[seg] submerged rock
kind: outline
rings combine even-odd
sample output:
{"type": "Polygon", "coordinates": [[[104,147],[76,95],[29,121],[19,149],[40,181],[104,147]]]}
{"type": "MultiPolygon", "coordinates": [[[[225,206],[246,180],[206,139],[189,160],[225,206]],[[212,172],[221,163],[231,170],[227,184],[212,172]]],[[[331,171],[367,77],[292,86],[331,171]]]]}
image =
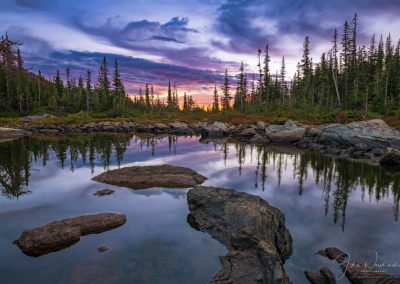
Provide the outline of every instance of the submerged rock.
{"type": "Polygon", "coordinates": [[[336,279],[331,270],[327,267],[322,267],[319,272],[308,271],[304,271],[304,274],[311,284],[337,284],[336,279]]]}
{"type": "Polygon", "coordinates": [[[109,250],[109,248],[107,246],[103,245],[104,246],[100,246],[98,249],[98,252],[103,253],[109,250]]]}
{"type": "Polygon", "coordinates": [[[285,225],[284,215],[278,209],[271,206],[261,198],[245,193],[240,193],[233,190],[219,188],[196,186],[188,192],[188,202],[190,213],[187,219],[194,228],[208,233],[214,238],[223,244],[229,249],[229,253],[221,259],[222,266],[210,283],[290,283],[283,267],[284,262],[292,254],[292,238],[285,225]]]}
{"type": "Polygon", "coordinates": [[[319,252],[315,253],[328,258],[331,260],[335,260],[339,263],[342,263],[348,256],[348,254],[335,247],[329,247],[325,249],[318,251],[319,252]]]}
{"type": "Polygon", "coordinates": [[[102,189],[104,190],[99,190],[95,193],[94,194],[94,195],[99,197],[113,194],[114,192],[114,190],[108,189],[102,189]]]}
{"type": "Polygon", "coordinates": [[[81,236],[100,233],[122,226],[126,221],[126,217],[124,214],[110,213],[98,213],[100,214],[86,215],[72,218],[68,218],[60,221],[56,221],[40,227],[23,231],[19,239],[15,240],[14,244],[18,245],[22,252],[30,256],[34,256],[35,257],[61,250],[79,242],[81,236]]]}
{"type": "Polygon", "coordinates": [[[31,135],[32,134],[31,132],[19,129],[9,128],[0,127],[0,141],[9,140],[13,139],[20,138],[31,135]]]}
{"type": "Polygon", "coordinates": [[[154,187],[175,188],[188,188],[203,183],[207,178],[199,174],[191,169],[177,166],[167,165],[145,166],[135,166],[122,168],[105,172],[93,178],[96,181],[113,185],[135,189],[145,189],[154,187]]]}

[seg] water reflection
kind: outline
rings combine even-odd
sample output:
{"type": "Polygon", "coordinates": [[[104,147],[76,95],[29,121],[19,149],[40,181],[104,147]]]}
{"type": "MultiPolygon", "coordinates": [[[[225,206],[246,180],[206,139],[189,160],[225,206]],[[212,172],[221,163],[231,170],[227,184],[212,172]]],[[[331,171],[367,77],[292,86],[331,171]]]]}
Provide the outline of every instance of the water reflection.
{"type": "MultiPolygon", "coordinates": [[[[380,167],[325,157],[318,152],[302,152],[294,148],[284,148],[276,146],[258,146],[246,145],[238,142],[221,140],[213,143],[213,148],[217,155],[221,155],[226,167],[228,159],[234,156],[237,161],[238,175],[242,175],[244,164],[249,163],[255,166],[254,187],[264,191],[269,189],[268,175],[273,175],[277,182],[277,188],[281,186],[282,181],[291,172],[298,194],[303,195],[307,181],[313,181],[322,191],[322,202],[324,202],[324,213],[327,217],[331,211],[334,223],[339,223],[344,231],[346,220],[346,208],[352,191],[360,190],[362,201],[366,199],[378,202],[393,195],[393,218],[398,221],[400,194],[400,176],[392,175],[380,167]]],[[[55,157],[62,168],[69,168],[72,172],[78,167],[89,165],[92,173],[97,165],[107,169],[113,164],[120,166],[131,143],[135,145],[139,145],[140,149],[150,149],[152,156],[156,153],[158,144],[163,141],[168,141],[168,151],[172,154],[176,154],[179,149],[178,136],[165,136],[122,134],[105,135],[91,135],[56,137],[34,137],[0,143],[0,188],[3,195],[10,199],[17,199],[30,192],[28,186],[31,173],[31,164],[39,162],[45,167],[47,162],[55,157]]]]}

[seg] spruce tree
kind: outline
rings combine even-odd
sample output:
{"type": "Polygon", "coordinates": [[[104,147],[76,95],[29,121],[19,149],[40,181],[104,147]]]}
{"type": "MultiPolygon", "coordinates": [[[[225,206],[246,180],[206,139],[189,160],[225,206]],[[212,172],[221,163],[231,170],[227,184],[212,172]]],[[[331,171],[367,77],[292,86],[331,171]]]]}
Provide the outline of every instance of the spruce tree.
{"type": "Polygon", "coordinates": [[[86,111],[89,111],[90,109],[90,99],[92,92],[92,82],[91,73],[88,69],[87,71],[86,82],[86,111]]]}
{"type": "Polygon", "coordinates": [[[222,109],[225,110],[229,110],[230,108],[230,102],[231,98],[230,94],[230,90],[228,74],[227,68],[225,71],[224,78],[224,83],[222,87],[222,93],[223,97],[221,99],[222,109]]]}
{"type": "Polygon", "coordinates": [[[215,85],[213,97],[213,101],[212,110],[214,111],[218,111],[219,109],[219,98],[217,88],[217,86],[215,85]]]}

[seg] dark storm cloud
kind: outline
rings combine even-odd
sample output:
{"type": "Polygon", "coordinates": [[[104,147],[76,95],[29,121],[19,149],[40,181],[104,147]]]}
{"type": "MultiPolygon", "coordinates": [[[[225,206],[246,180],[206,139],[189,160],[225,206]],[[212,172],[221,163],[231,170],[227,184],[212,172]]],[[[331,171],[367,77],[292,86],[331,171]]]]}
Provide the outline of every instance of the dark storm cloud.
{"type": "MultiPolygon", "coordinates": [[[[221,82],[222,77],[218,73],[169,64],[157,63],[149,60],[114,54],[107,54],[92,52],[64,51],[66,52],[53,51],[48,54],[44,55],[28,53],[25,56],[25,62],[27,67],[34,67],[33,71],[37,72],[39,68],[42,73],[50,77],[59,69],[63,74],[66,68],[69,67],[74,77],[85,76],[86,70],[90,70],[94,79],[96,78],[98,68],[104,55],[107,58],[109,67],[112,73],[114,61],[118,59],[122,77],[124,81],[134,85],[143,85],[147,83],[158,85],[163,85],[167,84],[169,78],[180,84],[191,84],[195,85],[200,84],[204,84],[208,85],[217,82],[221,82]]],[[[127,92],[136,92],[137,89],[128,89],[127,92]]]]}
{"type": "Polygon", "coordinates": [[[184,45],[189,34],[199,33],[197,30],[188,27],[188,18],[182,18],[174,17],[169,21],[163,24],[159,22],[145,20],[129,22],[122,27],[116,23],[119,17],[109,18],[104,25],[97,27],[89,26],[85,24],[78,19],[74,19],[74,25],[80,30],[90,35],[107,41],[115,46],[124,48],[133,51],[142,51],[154,55],[158,55],[171,62],[187,66],[192,66],[196,68],[204,69],[211,68],[220,70],[223,62],[209,56],[209,52],[205,48],[184,45]],[[168,44],[177,44],[172,46],[166,45],[168,44]],[[160,41],[167,44],[159,44],[160,41]]]}
{"type": "MultiPolygon", "coordinates": [[[[342,25],[346,19],[351,20],[354,14],[358,12],[360,20],[366,22],[372,17],[383,15],[394,15],[400,11],[400,4],[398,0],[383,0],[379,1],[371,0],[355,0],[351,1],[345,0],[322,0],[318,1],[312,0],[293,0],[289,1],[273,0],[229,0],[219,7],[219,15],[215,26],[217,31],[228,37],[229,41],[227,44],[220,41],[213,41],[215,46],[231,51],[245,53],[254,52],[258,48],[263,46],[268,42],[275,52],[279,51],[281,47],[281,37],[288,36],[298,39],[304,38],[307,35],[316,41],[319,40],[329,40],[335,28],[341,29],[342,25]],[[263,20],[271,23],[272,27],[267,25],[263,27],[263,20]],[[257,21],[261,22],[257,25],[257,21]]],[[[361,27],[360,31],[360,35],[364,40],[371,35],[361,27]]]]}
{"type": "Polygon", "coordinates": [[[52,5],[57,5],[59,2],[59,0],[15,0],[15,3],[17,6],[30,8],[34,9],[43,8],[51,4],[52,5]]]}

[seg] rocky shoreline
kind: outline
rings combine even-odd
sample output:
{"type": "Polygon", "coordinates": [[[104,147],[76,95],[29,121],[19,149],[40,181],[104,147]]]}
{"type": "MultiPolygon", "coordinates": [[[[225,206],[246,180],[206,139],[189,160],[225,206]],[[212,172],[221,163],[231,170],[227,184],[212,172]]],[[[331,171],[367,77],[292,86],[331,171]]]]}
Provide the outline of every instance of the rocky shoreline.
{"type": "Polygon", "coordinates": [[[158,134],[167,134],[187,136],[201,135],[203,141],[211,141],[223,138],[231,138],[246,143],[261,145],[274,144],[284,145],[282,144],[292,145],[305,150],[312,150],[317,149],[326,155],[376,164],[384,164],[394,166],[400,165],[400,132],[386,125],[384,121],[377,119],[366,121],[354,122],[347,124],[341,124],[337,123],[318,126],[309,126],[289,120],[284,125],[269,125],[261,120],[255,124],[243,124],[235,126],[220,122],[209,123],[201,122],[190,124],[178,122],[167,124],[160,123],[144,124],[129,122],[104,122],[76,125],[57,125],[26,126],[21,129],[26,133],[51,135],[93,133],[104,133],[127,132],[158,134]]]}

